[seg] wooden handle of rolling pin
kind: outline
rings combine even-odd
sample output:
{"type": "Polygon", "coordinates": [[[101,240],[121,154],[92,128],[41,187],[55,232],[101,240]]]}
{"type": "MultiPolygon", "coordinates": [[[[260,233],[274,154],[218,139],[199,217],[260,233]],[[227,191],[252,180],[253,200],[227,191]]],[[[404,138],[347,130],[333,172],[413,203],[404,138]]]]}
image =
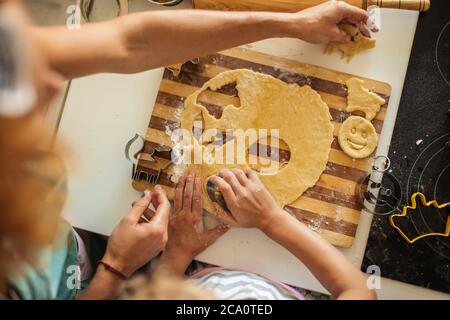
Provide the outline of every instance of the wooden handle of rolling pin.
{"type": "MultiPolygon", "coordinates": [[[[296,12],[325,2],[329,0],[193,0],[193,7],[196,9],[223,10],[238,11],[265,11],[288,12],[296,12]]],[[[366,10],[370,6],[375,5],[381,8],[392,8],[419,11],[427,11],[430,7],[430,0],[344,0],[350,4],[366,10]]]]}

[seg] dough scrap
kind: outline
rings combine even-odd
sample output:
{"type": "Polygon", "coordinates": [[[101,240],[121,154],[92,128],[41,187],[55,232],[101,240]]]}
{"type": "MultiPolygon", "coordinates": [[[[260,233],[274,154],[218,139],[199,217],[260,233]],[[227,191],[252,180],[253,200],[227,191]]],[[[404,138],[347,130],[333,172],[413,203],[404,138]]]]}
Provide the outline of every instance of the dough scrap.
{"type": "MultiPolygon", "coordinates": [[[[319,94],[307,85],[302,87],[295,84],[288,84],[271,76],[244,69],[225,71],[211,79],[185,100],[185,108],[181,116],[181,128],[188,130],[192,134],[192,128],[195,120],[201,115],[204,124],[203,129],[213,128],[223,132],[227,130],[261,128],[269,130],[274,129],[279,129],[279,136],[289,147],[291,155],[288,163],[276,172],[271,174],[259,174],[262,181],[273,196],[279,206],[283,207],[299,198],[304,191],[315,185],[321,174],[325,170],[333,139],[333,130],[332,119],[327,104],[323,102],[319,94]],[[198,96],[208,88],[214,91],[229,83],[236,83],[236,87],[240,100],[240,108],[230,104],[224,108],[221,118],[217,119],[209,113],[205,107],[197,103],[198,96]]],[[[225,168],[236,168],[247,169],[251,167],[247,164],[208,164],[204,162],[200,164],[190,163],[184,172],[193,171],[201,177],[204,206],[206,210],[217,215],[231,223],[235,221],[221,207],[211,201],[207,191],[207,183],[209,178],[225,168]]],[[[193,143],[190,147],[191,152],[209,150],[210,154],[221,149],[225,153],[226,146],[229,142],[211,150],[210,146],[201,145],[197,140],[192,139],[193,143]]],[[[249,141],[249,145],[256,141],[249,141]]],[[[204,158],[209,158],[207,154],[204,158]]]]}
{"type": "Polygon", "coordinates": [[[346,83],[348,90],[347,105],[346,112],[360,111],[364,112],[366,120],[371,120],[375,118],[376,114],[380,111],[380,107],[385,104],[385,100],[380,97],[376,94],[370,91],[363,86],[364,82],[363,80],[356,78],[350,78],[346,83]]]}
{"type": "Polygon", "coordinates": [[[363,36],[361,32],[358,27],[350,24],[342,24],[338,27],[352,37],[351,38],[351,41],[347,43],[337,42],[330,42],[326,48],[324,53],[330,54],[337,50],[341,51],[342,55],[342,59],[346,58],[348,62],[353,58],[355,54],[376,47],[376,40],[363,36]]]}
{"type": "Polygon", "coordinates": [[[340,128],[338,136],[338,140],[342,150],[351,157],[358,159],[367,157],[372,154],[376,147],[378,142],[378,136],[372,123],[362,117],[356,116],[351,116],[343,122],[340,128]]]}

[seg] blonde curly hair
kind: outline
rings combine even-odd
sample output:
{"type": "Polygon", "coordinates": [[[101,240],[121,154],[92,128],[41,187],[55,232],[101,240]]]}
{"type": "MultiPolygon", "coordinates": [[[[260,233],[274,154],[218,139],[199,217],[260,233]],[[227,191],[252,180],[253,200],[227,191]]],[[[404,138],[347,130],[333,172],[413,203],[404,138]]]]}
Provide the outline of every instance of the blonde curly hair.
{"type": "Polygon", "coordinates": [[[125,287],[120,296],[119,299],[124,300],[212,300],[217,299],[214,295],[207,290],[196,285],[190,281],[182,277],[158,269],[150,274],[145,272],[135,276],[126,283],[125,287]]]}

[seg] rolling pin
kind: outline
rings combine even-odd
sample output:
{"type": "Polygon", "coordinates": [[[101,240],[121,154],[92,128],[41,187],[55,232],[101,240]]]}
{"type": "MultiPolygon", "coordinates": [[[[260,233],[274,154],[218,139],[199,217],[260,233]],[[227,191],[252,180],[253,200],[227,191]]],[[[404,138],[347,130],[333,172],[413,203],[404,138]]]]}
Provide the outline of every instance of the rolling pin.
{"type": "MultiPolygon", "coordinates": [[[[325,2],[329,0],[193,0],[193,7],[197,9],[222,10],[237,11],[265,11],[288,12],[296,12],[325,2]]],[[[430,7],[430,0],[346,0],[344,1],[350,4],[356,6],[365,10],[369,7],[374,5],[383,8],[390,8],[410,10],[422,12],[428,11],[430,7]]]]}

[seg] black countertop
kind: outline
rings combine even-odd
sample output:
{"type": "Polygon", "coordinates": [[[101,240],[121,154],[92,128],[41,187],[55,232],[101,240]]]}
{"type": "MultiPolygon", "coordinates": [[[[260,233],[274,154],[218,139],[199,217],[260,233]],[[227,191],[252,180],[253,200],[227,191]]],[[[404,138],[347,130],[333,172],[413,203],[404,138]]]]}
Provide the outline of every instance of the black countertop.
{"type": "MultiPolygon", "coordinates": [[[[442,0],[433,0],[430,11],[420,16],[414,41],[413,47],[389,153],[391,166],[383,182],[390,179],[397,179],[400,187],[392,196],[402,200],[398,208],[411,203],[410,198],[413,193],[419,191],[424,193],[428,200],[436,199],[439,203],[450,202],[450,44],[450,1],[442,0]]],[[[450,237],[429,237],[419,240],[412,245],[407,244],[389,224],[387,216],[374,216],[368,243],[362,268],[365,272],[370,265],[378,265],[381,270],[381,276],[424,287],[450,293],[450,237]]],[[[429,232],[444,232],[447,218],[450,213],[450,208],[439,209],[419,207],[415,210],[411,210],[407,218],[399,220],[399,225],[410,238],[429,232]]]]}

